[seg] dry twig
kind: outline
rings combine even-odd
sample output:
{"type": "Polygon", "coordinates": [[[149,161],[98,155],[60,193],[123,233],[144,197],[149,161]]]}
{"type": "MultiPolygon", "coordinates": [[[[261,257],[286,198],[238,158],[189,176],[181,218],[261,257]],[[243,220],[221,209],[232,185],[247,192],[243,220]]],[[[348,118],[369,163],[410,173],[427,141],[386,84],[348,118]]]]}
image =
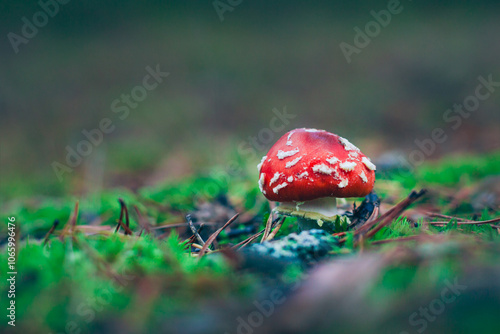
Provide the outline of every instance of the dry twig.
{"type": "MultiPolygon", "coordinates": [[[[151,227],[152,230],[167,229],[181,227],[185,227],[186,223],[182,223],[168,224],[151,227]]],[[[197,222],[192,222],[194,226],[195,225],[218,225],[217,223],[213,222],[205,222],[201,223],[197,222]]]]}
{"type": "Polygon", "coordinates": [[[52,227],[50,229],[47,233],[44,239],[43,245],[45,246],[47,243],[50,236],[54,231],[58,225],[59,224],[59,220],[55,220],[53,223],[52,227]]]}
{"type": "MultiPolygon", "coordinates": [[[[124,224],[122,220],[119,220],[118,223],[118,227],[122,227],[124,229],[125,233],[125,235],[132,235],[133,233],[128,226],[124,224]]],[[[115,232],[116,234],[116,231],[115,232]]]]}
{"type": "Polygon", "coordinates": [[[273,223],[273,211],[271,211],[267,220],[265,228],[261,241],[261,243],[265,241],[269,235],[270,231],[271,231],[271,227],[273,223]]]}
{"type": "MultiPolygon", "coordinates": [[[[495,219],[483,221],[457,221],[456,224],[459,225],[475,225],[494,224],[500,222],[500,218],[495,218],[495,219]]],[[[437,222],[427,222],[428,224],[435,225],[439,225],[441,226],[449,224],[449,222],[441,221],[437,222]]]]}
{"type": "Polygon", "coordinates": [[[418,240],[422,238],[422,236],[420,235],[414,235],[416,236],[411,236],[398,238],[390,239],[378,240],[371,243],[373,245],[385,244],[395,242],[402,242],[418,240]]]}
{"type": "Polygon", "coordinates": [[[209,247],[212,243],[222,231],[234,221],[238,218],[239,214],[237,213],[227,222],[220,228],[215,232],[208,238],[206,243],[203,246],[199,253],[199,256],[201,259],[209,247]]]}
{"type": "Polygon", "coordinates": [[[63,241],[66,234],[68,233],[73,234],[74,230],[75,225],[76,226],[78,214],[79,212],[79,201],[76,201],[73,213],[68,222],[65,226],[59,237],[61,241],[63,241]]]}
{"type": "Polygon", "coordinates": [[[266,239],[266,241],[270,241],[274,239],[274,238],[277,234],[281,228],[286,218],[284,215],[278,222],[276,225],[276,226],[274,229],[266,239]]]}
{"type": "Polygon", "coordinates": [[[355,237],[359,239],[362,235],[365,240],[370,238],[383,228],[389,224],[397,217],[403,212],[413,203],[420,198],[426,193],[426,190],[422,190],[418,192],[412,191],[408,197],[396,205],[379,218],[372,221],[362,226],[354,232],[355,237]]]}
{"type": "Polygon", "coordinates": [[[434,218],[449,219],[454,219],[458,221],[469,221],[469,220],[462,218],[451,216],[446,215],[432,212],[427,211],[423,211],[422,213],[430,218],[434,218]]]}
{"type": "Polygon", "coordinates": [[[264,233],[264,229],[260,231],[244,240],[237,244],[232,247],[234,249],[240,249],[252,242],[264,233]]]}
{"type": "Polygon", "coordinates": [[[124,205],[122,205],[122,203],[120,199],[119,198],[120,208],[120,216],[118,220],[117,227],[116,225],[115,233],[118,232],[121,224],[119,223],[122,221],[124,214],[124,205]]]}
{"type": "MultiPolygon", "coordinates": [[[[200,235],[198,231],[195,227],[192,221],[191,215],[189,214],[187,215],[186,216],[186,220],[193,234],[194,235],[195,235],[197,239],[200,243],[201,245],[205,245],[205,242],[200,235]]],[[[200,226],[200,230],[201,228],[203,226],[200,226]]]]}

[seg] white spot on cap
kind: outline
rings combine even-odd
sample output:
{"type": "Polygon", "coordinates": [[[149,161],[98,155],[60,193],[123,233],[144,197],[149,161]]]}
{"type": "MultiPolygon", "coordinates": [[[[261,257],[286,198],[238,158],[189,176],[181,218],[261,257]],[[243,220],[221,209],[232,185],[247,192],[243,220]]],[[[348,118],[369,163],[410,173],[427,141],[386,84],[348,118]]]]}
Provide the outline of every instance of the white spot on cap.
{"type": "Polygon", "coordinates": [[[293,176],[289,176],[287,180],[289,182],[293,182],[294,178],[293,180],[293,176]]]}
{"type": "Polygon", "coordinates": [[[302,173],[297,176],[298,179],[301,179],[307,177],[309,175],[307,171],[306,171],[302,173]]]}
{"type": "Polygon", "coordinates": [[[260,187],[261,192],[265,193],[265,190],[264,192],[263,187],[265,179],[265,174],[263,173],[261,173],[260,176],[258,184],[259,184],[259,189],[260,187]]]}
{"type": "Polygon", "coordinates": [[[303,157],[304,156],[301,156],[293,160],[286,163],[285,167],[288,168],[289,168],[297,164],[303,157]]]}
{"type": "Polygon", "coordinates": [[[320,130],[312,128],[307,128],[309,129],[303,129],[307,132],[320,132],[325,130],[320,130]]]}
{"type": "Polygon", "coordinates": [[[339,136],[339,140],[340,142],[344,147],[346,151],[360,151],[359,148],[358,148],[346,139],[342,137],[339,136]]]}
{"type": "Polygon", "coordinates": [[[348,184],[348,182],[349,184],[348,179],[343,179],[338,185],[339,188],[345,188],[348,184]]]}
{"type": "Polygon", "coordinates": [[[366,157],[363,157],[362,160],[363,164],[369,169],[374,171],[376,170],[376,166],[366,157]]]}
{"type": "Polygon", "coordinates": [[[351,162],[347,161],[345,162],[343,162],[339,165],[341,169],[347,172],[353,171],[357,164],[355,162],[351,162]]]}
{"type": "Polygon", "coordinates": [[[257,166],[258,171],[260,172],[262,165],[267,157],[268,156],[264,156],[261,160],[261,161],[257,166]]]}
{"type": "Polygon", "coordinates": [[[321,174],[331,175],[334,171],[333,169],[324,164],[319,164],[312,167],[313,171],[317,173],[323,173],[321,174]]]}
{"type": "Polygon", "coordinates": [[[350,151],[352,152],[348,152],[350,153],[348,154],[350,158],[358,158],[359,154],[358,155],[358,151],[350,151]]]}
{"type": "Polygon", "coordinates": [[[365,183],[369,182],[368,181],[366,174],[362,171],[359,176],[360,176],[360,177],[363,181],[365,183]]]}
{"type": "Polygon", "coordinates": [[[333,165],[339,162],[339,159],[335,157],[331,157],[331,158],[326,159],[326,161],[333,165]]]}
{"type": "Polygon", "coordinates": [[[276,172],[272,178],[269,183],[269,187],[270,186],[275,182],[278,181],[279,177],[280,177],[280,173],[278,172],[276,172]]]}
{"type": "Polygon", "coordinates": [[[297,147],[296,149],[289,151],[285,151],[279,150],[277,154],[277,156],[280,160],[284,159],[288,157],[290,157],[298,153],[299,152],[299,148],[297,147]]]}
{"type": "Polygon", "coordinates": [[[292,136],[294,132],[293,131],[289,133],[287,137],[287,140],[286,145],[288,146],[292,146],[291,136],[292,136]]]}
{"type": "Polygon", "coordinates": [[[273,188],[273,192],[277,194],[278,194],[279,190],[287,186],[289,184],[285,182],[273,188]]]}

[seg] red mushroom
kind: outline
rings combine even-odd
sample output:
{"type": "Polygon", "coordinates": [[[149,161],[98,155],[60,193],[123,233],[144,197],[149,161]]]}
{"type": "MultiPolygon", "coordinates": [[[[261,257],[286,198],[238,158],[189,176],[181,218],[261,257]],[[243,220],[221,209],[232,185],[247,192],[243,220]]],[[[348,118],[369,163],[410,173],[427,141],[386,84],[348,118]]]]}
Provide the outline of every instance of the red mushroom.
{"type": "Polygon", "coordinates": [[[267,199],[281,203],[278,208],[279,212],[304,218],[315,221],[321,226],[325,221],[334,221],[339,214],[336,203],[336,198],[361,197],[368,195],[373,189],[375,178],[375,165],[355,146],[346,139],[323,130],[301,128],[290,131],[277,141],[258,165],[260,189],[267,199]]]}

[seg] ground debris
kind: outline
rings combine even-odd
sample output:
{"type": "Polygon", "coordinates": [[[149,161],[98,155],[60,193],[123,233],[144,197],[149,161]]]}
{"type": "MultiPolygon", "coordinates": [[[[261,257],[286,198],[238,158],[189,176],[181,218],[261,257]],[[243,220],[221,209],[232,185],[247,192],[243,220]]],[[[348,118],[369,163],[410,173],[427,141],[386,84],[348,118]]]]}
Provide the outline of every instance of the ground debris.
{"type": "Polygon", "coordinates": [[[323,230],[315,229],[311,230],[303,231],[300,234],[292,233],[281,239],[273,241],[266,241],[262,243],[256,243],[246,248],[246,251],[286,261],[297,262],[304,264],[310,264],[318,261],[328,256],[329,251],[331,251],[332,247],[338,245],[337,239],[333,237],[323,230]]]}

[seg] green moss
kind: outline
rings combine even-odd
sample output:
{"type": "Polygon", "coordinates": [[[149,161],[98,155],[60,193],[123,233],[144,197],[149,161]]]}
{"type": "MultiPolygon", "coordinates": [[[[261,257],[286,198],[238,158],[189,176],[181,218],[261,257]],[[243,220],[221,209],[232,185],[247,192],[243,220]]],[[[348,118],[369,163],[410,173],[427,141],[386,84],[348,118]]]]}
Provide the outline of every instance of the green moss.
{"type": "MultiPolygon", "coordinates": [[[[123,189],[106,190],[80,199],[75,197],[19,199],[2,204],[3,211],[15,216],[23,238],[18,245],[18,303],[18,319],[22,330],[29,332],[37,328],[48,328],[53,331],[64,332],[68,321],[74,320],[84,332],[92,332],[101,322],[126,317],[138,328],[149,322],[154,326],[159,320],[193,310],[210,300],[245,300],[252,297],[268,281],[265,273],[240,272],[235,270],[232,263],[220,254],[211,254],[200,260],[190,255],[181,239],[175,233],[161,240],[144,235],[130,237],[120,234],[107,234],[88,236],[77,233],[74,240],[67,238],[62,242],[54,235],[45,247],[40,242],[56,218],[61,222],[56,234],[63,229],[73,211],[75,203],[79,199],[78,226],[100,221],[104,225],[114,226],[120,213],[119,197],[126,202],[131,212],[131,229],[139,231],[134,205],[154,224],[163,224],[181,219],[187,213],[195,208],[198,201],[211,201],[222,193],[244,210],[249,210],[261,219],[260,229],[264,227],[269,214],[269,204],[259,192],[253,169],[243,168],[239,174],[229,178],[224,177],[224,168],[157,186],[141,189],[136,194],[123,189]],[[151,300],[152,308],[138,309],[138,300],[150,289],[155,292],[151,300]]],[[[460,257],[465,246],[473,244],[483,263],[496,263],[499,252],[495,250],[500,240],[497,230],[488,225],[459,225],[453,220],[443,227],[431,226],[426,231],[421,224],[399,217],[364,243],[363,247],[382,254],[391,252],[399,243],[373,245],[374,241],[406,237],[424,233],[448,238],[440,244],[421,245],[414,251],[427,260],[425,264],[411,263],[389,266],[382,271],[369,295],[380,305],[392,305],[399,302],[402,296],[412,296],[419,293],[419,289],[427,291],[460,273],[462,269],[460,257]]],[[[378,182],[389,182],[397,192],[396,196],[390,189],[381,195],[402,198],[414,187],[458,187],[474,184],[485,177],[499,174],[500,154],[455,158],[425,165],[403,179],[399,176],[387,176],[378,182]]],[[[329,254],[338,257],[351,256],[359,251],[353,232],[348,230],[348,225],[335,221],[335,231],[347,231],[342,246],[332,245],[329,254]]],[[[301,267],[290,266],[282,274],[282,283],[295,283],[307,277],[309,273],[301,267]]],[[[297,231],[297,217],[288,217],[276,237],[278,239],[297,231]]],[[[438,193],[426,199],[439,207],[447,205],[448,199],[438,193]]],[[[246,239],[246,235],[229,240],[223,232],[219,244],[227,244],[246,239]]],[[[500,213],[484,210],[480,218],[486,220],[497,217],[500,213]]],[[[463,217],[472,218],[473,212],[465,203],[460,209],[463,217]]],[[[3,279],[0,283],[0,293],[5,294],[7,286],[3,279]]],[[[1,263],[6,263],[6,251],[1,251],[0,258],[1,263]]],[[[0,227],[0,232],[6,232],[5,224],[0,227]]]]}

